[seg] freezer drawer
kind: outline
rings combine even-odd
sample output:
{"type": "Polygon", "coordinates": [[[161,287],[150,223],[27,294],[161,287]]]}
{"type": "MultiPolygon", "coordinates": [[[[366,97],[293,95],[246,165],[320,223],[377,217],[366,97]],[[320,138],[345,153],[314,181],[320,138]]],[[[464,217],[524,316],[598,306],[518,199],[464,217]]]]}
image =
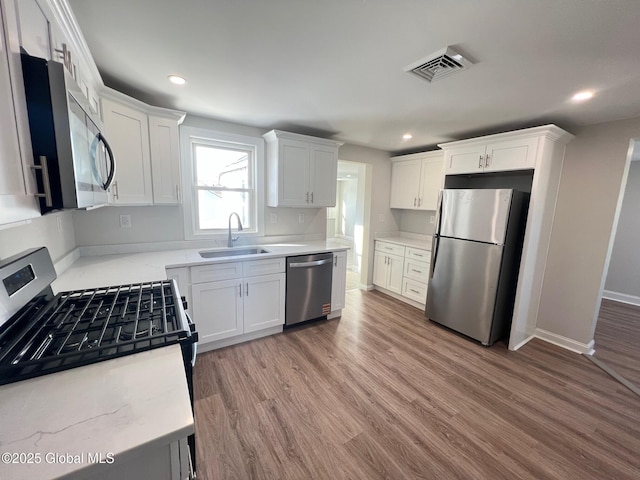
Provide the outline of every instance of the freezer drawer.
{"type": "Polygon", "coordinates": [[[477,340],[486,345],[492,343],[492,326],[503,250],[502,246],[441,237],[434,247],[434,255],[431,266],[431,275],[426,306],[426,316],[431,320],[477,340]]]}

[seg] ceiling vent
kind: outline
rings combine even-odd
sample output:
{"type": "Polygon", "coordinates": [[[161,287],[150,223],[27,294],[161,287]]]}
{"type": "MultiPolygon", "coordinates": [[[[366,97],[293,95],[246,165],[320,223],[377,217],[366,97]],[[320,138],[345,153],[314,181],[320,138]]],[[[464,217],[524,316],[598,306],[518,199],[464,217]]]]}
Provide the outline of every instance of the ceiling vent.
{"type": "Polygon", "coordinates": [[[405,67],[404,70],[415,74],[429,82],[433,82],[451,74],[469,68],[472,64],[472,62],[450,47],[446,48],[424,58],[405,67]]]}

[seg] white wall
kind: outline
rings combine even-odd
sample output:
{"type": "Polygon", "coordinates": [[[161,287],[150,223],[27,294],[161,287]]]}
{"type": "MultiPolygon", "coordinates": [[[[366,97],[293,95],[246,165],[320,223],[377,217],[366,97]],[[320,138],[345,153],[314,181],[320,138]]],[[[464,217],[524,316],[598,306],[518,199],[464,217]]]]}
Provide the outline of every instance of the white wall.
{"type": "Polygon", "coordinates": [[[30,223],[0,230],[0,259],[4,259],[30,248],[43,246],[47,247],[54,262],[58,261],[76,248],[74,228],[71,211],[51,213],[41,217],[34,218],[30,223]],[[60,222],[58,227],[58,218],[60,222]]]}
{"type": "Polygon", "coordinates": [[[435,232],[435,224],[430,224],[430,217],[435,216],[435,211],[402,210],[400,217],[400,231],[407,232],[418,234],[431,235],[435,232]]]}
{"type": "Polygon", "coordinates": [[[640,161],[634,161],[630,165],[626,187],[608,271],[605,287],[607,291],[640,298],[640,161]]]}
{"type": "Polygon", "coordinates": [[[640,137],[640,118],[584,127],[575,131],[576,138],[567,145],[540,302],[537,327],[585,344],[592,340],[599,301],[599,294],[618,198],[622,183],[630,139],[640,137]]]}

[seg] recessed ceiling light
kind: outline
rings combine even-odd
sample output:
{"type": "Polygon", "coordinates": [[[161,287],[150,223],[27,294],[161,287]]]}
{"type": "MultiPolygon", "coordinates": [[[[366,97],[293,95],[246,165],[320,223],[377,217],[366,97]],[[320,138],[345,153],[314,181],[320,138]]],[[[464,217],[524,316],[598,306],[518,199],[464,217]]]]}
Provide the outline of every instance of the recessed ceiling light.
{"type": "Polygon", "coordinates": [[[584,101],[590,99],[594,96],[594,92],[592,91],[582,91],[577,93],[572,97],[573,102],[574,101],[578,101],[576,102],[584,101]]]}
{"type": "Polygon", "coordinates": [[[413,135],[409,133],[405,133],[405,135],[404,133],[402,137],[403,139],[404,140],[409,140],[413,138],[413,135]]]}
{"type": "Polygon", "coordinates": [[[169,75],[168,77],[169,81],[175,84],[179,85],[183,85],[187,82],[186,81],[183,77],[176,75],[169,75]]]}

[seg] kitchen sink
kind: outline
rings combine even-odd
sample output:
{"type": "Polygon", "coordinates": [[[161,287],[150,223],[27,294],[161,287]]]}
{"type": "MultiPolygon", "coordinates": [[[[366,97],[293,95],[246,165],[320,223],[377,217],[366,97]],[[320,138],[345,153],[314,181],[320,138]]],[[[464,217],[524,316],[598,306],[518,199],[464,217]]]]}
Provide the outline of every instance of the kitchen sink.
{"type": "Polygon", "coordinates": [[[259,247],[254,247],[252,248],[232,248],[220,250],[208,250],[200,251],[199,253],[202,258],[215,258],[235,256],[259,254],[270,253],[269,251],[259,247]]]}

